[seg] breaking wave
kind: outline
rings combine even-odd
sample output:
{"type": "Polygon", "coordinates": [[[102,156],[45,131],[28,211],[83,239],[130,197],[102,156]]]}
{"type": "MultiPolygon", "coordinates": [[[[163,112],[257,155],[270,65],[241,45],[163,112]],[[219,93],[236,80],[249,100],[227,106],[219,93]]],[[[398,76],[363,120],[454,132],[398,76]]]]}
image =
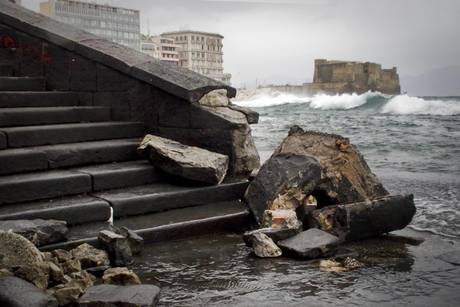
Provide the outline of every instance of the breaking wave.
{"type": "Polygon", "coordinates": [[[241,106],[250,107],[266,107],[283,105],[288,104],[304,104],[309,108],[321,110],[340,110],[363,109],[371,109],[378,113],[401,115],[408,115],[412,114],[419,115],[456,115],[460,114],[460,97],[458,100],[452,99],[446,100],[439,98],[432,98],[428,99],[403,95],[392,96],[383,94],[378,92],[369,92],[362,94],[350,94],[332,95],[320,94],[312,96],[301,96],[293,94],[288,94],[275,91],[253,91],[255,92],[242,94],[234,103],[241,106]]]}

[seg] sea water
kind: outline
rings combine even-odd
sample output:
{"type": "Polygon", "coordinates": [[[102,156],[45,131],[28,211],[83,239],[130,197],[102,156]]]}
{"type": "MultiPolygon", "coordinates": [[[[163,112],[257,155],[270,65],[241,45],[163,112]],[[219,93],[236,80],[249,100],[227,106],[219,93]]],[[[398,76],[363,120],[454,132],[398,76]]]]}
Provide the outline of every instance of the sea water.
{"type": "Polygon", "coordinates": [[[357,259],[366,266],[353,271],[343,273],[325,272],[303,261],[284,257],[273,259],[257,259],[242,241],[240,234],[216,234],[183,240],[166,242],[146,246],[141,257],[137,259],[134,268],[145,282],[156,284],[162,288],[160,306],[392,306],[457,306],[460,299],[460,267],[441,260],[439,256],[447,252],[460,249],[460,216],[459,209],[460,179],[460,98],[393,96],[371,93],[360,95],[321,95],[306,97],[267,92],[240,99],[235,103],[253,108],[260,113],[260,123],[251,127],[262,160],[266,160],[287,134],[290,126],[295,124],[307,129],[339,134],[349,138],[361,151],[372,170],[392,193],[414,193],[417,213],[412,224],[405,234],[424,237],[426,241],[418,247],[398,242],[387,242],[380,240],[368,240],[351,244],[357,259]]]}

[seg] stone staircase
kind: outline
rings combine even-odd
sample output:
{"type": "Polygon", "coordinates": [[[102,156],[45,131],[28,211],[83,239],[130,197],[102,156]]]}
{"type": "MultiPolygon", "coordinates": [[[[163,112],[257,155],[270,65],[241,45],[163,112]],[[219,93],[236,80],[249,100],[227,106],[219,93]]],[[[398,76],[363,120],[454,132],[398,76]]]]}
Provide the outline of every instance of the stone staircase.
{"type": "Polygon", "coordinates": [[[54,246],[63,247],[78,243],[94,241],[98,231],[107,227],[107,219],[114,218],[114,225],[128,226],[145,236],[149,242],[203,233],[209,231],[234,230],[247,221],[249,215],[245,207],[240,201],[248,182],[228,182],[214,187],[200,187],[176,183],[139,156],[136,151],[137,145],[146,132],[141,122],[113,121],[110,107],[83,105],[77,92],[46,91],[46,80],[42,77],[16,76],[15,64],[0,58],[0,220],[13,219],[32,219],[37,218],[66,220],[71,228],[69,242],[54,246]]]}

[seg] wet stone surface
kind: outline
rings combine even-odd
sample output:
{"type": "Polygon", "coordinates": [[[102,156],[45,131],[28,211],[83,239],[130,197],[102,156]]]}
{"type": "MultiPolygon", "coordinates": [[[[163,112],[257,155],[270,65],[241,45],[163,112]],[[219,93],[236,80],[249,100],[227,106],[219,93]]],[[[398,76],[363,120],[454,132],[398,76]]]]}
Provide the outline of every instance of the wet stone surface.
{"type": "Polygon", "coordinates": [[[177,306],[202,305],[227,306],[266,306],[268,301],[273,306],[282,306],[303,305],[307,300],[310,306],[322,306],[326,305],[347,306],[353,305],[368,306],[392,306],[396,305],[415,306],[454,306],[460,298],[460,267],[448,263],[437,258],[441,254],[460,248],[460,243],[434,236],[405,229],[402,234],[426,238],[425,242],[416,246],[390,240],[369,240],[345,246],[361,256],[355,258],[365,266],[346,272],[327,272],[307,261],[283,257],[272,259],[262,259],[251,256],[251,249],[244,244],[240,235],[216,235],[146,246],[142,256],[137,258],[133,269],[145,283],[152,283],[162,288],[160,306],[172,305],[177,306]]]}

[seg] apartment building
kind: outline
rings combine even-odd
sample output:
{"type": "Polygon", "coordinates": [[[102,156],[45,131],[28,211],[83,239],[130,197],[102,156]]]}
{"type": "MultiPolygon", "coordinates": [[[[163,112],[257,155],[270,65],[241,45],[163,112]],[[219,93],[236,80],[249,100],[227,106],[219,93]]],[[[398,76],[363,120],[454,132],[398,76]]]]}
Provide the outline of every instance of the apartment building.
{"type": "Polygon", "coordinates": [[[136,10],[105,5],[98,4],[93,2],[66,0],[50,0],[40,3],[40,13],[89,32],[104,38],[140,51],[140,12],[136,10]]]}
{"type": "Polygon", "coordinates": [[[185,67],[196,72],[217,80],[222,81],[227,84],[230,84],[231,80],[231,74],[224,73],[223,64],[223,41],[224,37],[220,34],[195,31],[176,31],[164,33],[160,36],[174,39],[175,43],[180,46],[179,51],[179,66],[185,67]]]}
{"type": "Polygon", "coordinates": [[[180,45],[176,44],[174,39],[166,37],[158,36],[143,36],[141,43],[141,51],[153,57],[161,60],[161,61],[170,63],[175,65],[179,65],[179,51],[180,45]]]}

